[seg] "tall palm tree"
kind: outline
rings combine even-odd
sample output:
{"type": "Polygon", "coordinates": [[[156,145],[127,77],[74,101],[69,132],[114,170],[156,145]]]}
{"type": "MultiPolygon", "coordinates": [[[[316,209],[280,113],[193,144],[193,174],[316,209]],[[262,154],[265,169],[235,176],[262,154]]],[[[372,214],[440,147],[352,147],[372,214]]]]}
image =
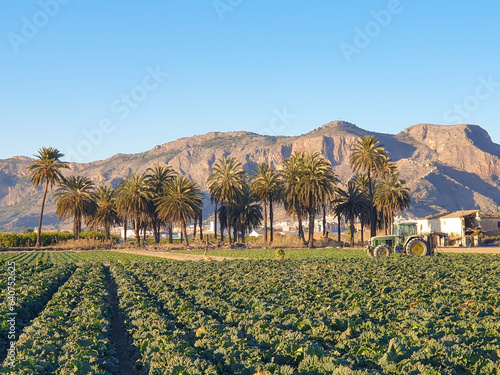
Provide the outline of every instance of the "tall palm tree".
{"type": "Polygon", "coordinates": [[[354,222],[355,218],[360,216],[364,212],[368,211],[370,208],[370,204],[365,193],[357,186],[355,182],[351,180],[348,183],[346,189],[337,188],[336,203],[334,211],[339,217],[342,216],[349,222],[351,236],[350,241],[352,247],[354,244],[354,230],[355,232],[354,222]]]}
{"type": "MultiPolygon", "coordinates": [[[[208,187],[215,201],[225,206],[229,210],[240,201],[245,185],[246,173],[241,166],[241,163],[237,163],[234,158],[225,157],[217,162],[211,169],[212,173],[207,180],[208,187]]],[[[228,242],[231,246],[231,240],[230,231],[231,225],[229,215],[227,215],[226,223],[228,235],[228,242]]]]}
{"type": "MultiPolygon", "coordinates": [[[[365,173],[357,173],[351,180],[366,194],[367,198],[369,194],[369,189],[368,185],[369,185],[368,175],[365,173]]],[[[361,228],[361,242],[364,243],[364,229],[367,224],[370,224],[370,218],[369,211],[363,211],[359,217],[361,228]]],[[[371,182],[373,192],[376,192],[375,185],[374,181],[371,182]]],[[[389,160],[389,158],[386,159],[389,160]]]]}
{"type": "Polygon", "coordinates": [[[383,166],[387,164],[387,152],[375,137],[376,136],[366,136],[357,140],[350,157],[350,162],[351,166],[355,172],[362,171],[367,174],[368,182],[368,196],[370,204],[370,219],[371,237],[376,236],[376,218],[374,206],[374,193],[372,185],[372,182],[380,172],[383,166]]]}
{"type": "Polygon", "coordinates": [[[270,234],[270,242],[273,242],[273,201],[276,201],[280,196],[282,184],[276,171],[270,167],[267,163],[260,163],[257,168],[253,170],[254,174],[251,179],[250,188],[255,195],[257,195],[262,203],[264,211],[264,239],[267,244],[268,241],[267,205],[269,204],[270,234]]]}
{"type": "Polygon", "coordinates": [[[135,223],[135,230],[136,244],[140,246],[140,233],[141,223],[147,212],[150,202],[153,198],[153,193],[146,180],[146,175],[132,173],[123,183],[118,190],[117,201],[117,207],[122,216],[125,215],[134,219],[135,223]]]}
{"type": "Polygon", "coordinates": [[[95,214],[96,208],[96,203],[94,200],[94,184],[89,178],[81,176],[71,176],[62,180],[59,187],[54,195],[56,202],[56,212],[59,220],[66,218],[73,217],[74,219],[74,235],[75,239],[79,239],[82,223],[82,218],[88,218],[95,214]]]}
{"type": "MultiPolygon", "coordinates": [[[[161,227],[164,223],[159,217],[157,213],[157,205],[156,200],[162,195],[164,187],[178,174],[170,166],[158,164],[154,164],[153,166],[147,169],[146,180],[153,194],[153,198],[150,202],[150,206],[148,211],[153,229],[156,244],[160,243],[160,235],[161,227]]],[[[171,223],[169,223],[169,229],[171,232],[171,223]]]]}
{"type": "Polygon", "coordinates": [[[116,190],[113,190],[110,186],[102,185],[97,188],[94,193],[94,200],[96,204],[96,210],[93,216],[89,220],[89,224],[98,227],[104,228],[106,239],[110,240],[110,231],[112,226],[116,225],[119,221],[115,199],[116,190]]]}
{"type": "Polygon", "coordinates": [[[309,248],[314,248],[314,223],[317,210],[321,207],[324,202],[333,196],[335,185],[338,181],[332,169],[329,161],[322,157],[316,152],[305,155],[304,162],[301,174],[301,184],[299,190],[299,195],[303,201],[303,203],[307,210],[309,217],[309,223],[308,244],[309,248]]]}
{"type": "Polygon", "coordinates": [[[220,218],[227,221],[227,216],[229,213],[229,220],[233,228],[234,240],[237,241],[239,236],[242,242],[245,242],[245,233],[259,226],[263,220],[262,207],[259,203],[259,199],[257,195],[253,193],[249,187],[245,186],[243,193],[238,203],[230,208],[228,212],[225,207],[221,207],[220,214],[220,218]]]}
{"type": "Polygon", "coordinates": [[[42,218],[43,218],[44,207],[49,187],[52,190],[54,184],[60,182],[63,178],[60,169],[69,168],[68,164],[60,160],[64,155],[56,149],[52,147],[43,147],[38,150],[38,155],[35,155],[36,159],[27,169],[30,171],[30,179],[33,185],[37,186],[45,184],[39,221],[38,232],[37,236],[36,247],[40,247],[41,243],[42,218]]]}
{"type": "Polygon", "coordinates": [[[298,235],[304,245],[307,245],[304,234],[302,219],[305,214],[307,213],[303,202],[300,197],[301,181],[305,155],[301,152],[294,152],[291,156],[283,161],[283,169],[281,172],[281,176],[283,183],[283,200],[285,209],[288,213],[296,216],[298,221],[298,235]]]}
{"type": "Polygon", "coordinates": [[[387,227],[392,228],[394,217],[396,213],[403,210],[409,206],[411,201],[411,195],[410,190],[406,185],[404,181],[399,178],[399,172],[391,172],[384,178],[377,182],[374,199],[375,204],[379,211],[381,211],[385,217],[384,223],[386,222],[385,230],[387,234],[387,227]]]}
{"type": "Polygon", "coordinates": [[[189,245],[186,226],[190,220],[197,219],[202,208],[203,195],[195,183],[182,176],[176,176],[166,185],[163,191],[163,195],[157,199],[157,211],[159,216],[163,219],[170,222],[177,222],[181,224],[183,235],[186,241],[186,245],[189,245]]]}

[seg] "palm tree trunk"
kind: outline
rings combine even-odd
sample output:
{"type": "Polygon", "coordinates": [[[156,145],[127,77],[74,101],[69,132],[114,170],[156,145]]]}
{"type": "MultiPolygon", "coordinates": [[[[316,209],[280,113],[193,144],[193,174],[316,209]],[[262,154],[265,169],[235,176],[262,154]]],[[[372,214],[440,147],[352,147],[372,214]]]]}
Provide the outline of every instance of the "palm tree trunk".
{"type": "Polygon", "coordinates": [[[308,247],[310,248],[314,248],[314,243],[313,245],[314,239],[314,227],[315,211],[316,211],[313,205],[313,200],[312,193],[309,193],[309,204],[308,206],[309,220],[308,247]]]}
{"type": "Polygon", "coordinates": [[[340,244],[341,240],[341,215],[339,214],[337,215],[338,225],[338,241],[340,244]]]}
{"type": "Polygon", "coordinates": [[[168,225],[168,232],[169,240],[169,244],[172,244],[173,242],[173,233],[172,222],[169,222],[168,225]]]}
{"type": "Polygon", "coordinates": [[[326,237],[326,207],[324,203],[322,204],[323,212],[323,237],[326,237]]]}
{"type": "Polygon", "coordinates": [[[350,228],[351,236],[351,242],[350,246],[353,247],[354,245],[354,229],[355,231],[354,224],[354,218],[352,215],[349,219],[350,228]]]}
{"type": "Polygon", "coordinates": [[[269,212],[270,230],[270,241],[272,244],[273,240],[273,230],[274,232],[273,223],[274,218],[273,205],[273,200],[272,195],[269,200],[269,212]]]}
{"type": "Polygon", "coordinates": [[[136,241],[136,245],[139,246],[140,244],[140,224],[139,215],[136,215],[135,224],[135,229],[136,241]]]}
{"type": "Polygon", "coordinates": [[[187,234],[187,226],[185,222],[183,220],[182,225],[183,235],[184,235],[186,243],[186,246],[189,246],[189,242],[187,234]]]}
{"type": "Polygon", "coordinates": [[[314,238],[314,225],[315,215],[315,211],[312,207],[310,210],[309,208],[309,220],[308,247],[310,248],[314,248],[314,242],[313,244],[314,238]]]}
{"type": "Polygon", "coordinates": [[[38,229],[37,240],[35,247],[39,248],[41,245],[41,236],[42,220],[43,216],[44,208],[45,203],[48,190],[49,183],[48,178],[46,181],[42,203],[38,229]]]}
{"type": "Polygon", "coordinates": [[[203,240],[203,231],[202,220],[203,222],[202,212],[200,212],[199,219],[199,230],[200,234],[199,237],[202,242],[203,240]]]}
{"type": "Polygon", "coordinates": [[[195,218],[194,222],[194,226],[193,239],[197,238],[196,237],[197,231],[197,221],[195,218]]]}
{"type": "Polygon", "coordinates": [[[364,223],[361,219],[360,221],[361,231],[361,242],[364,247],[364,223]]]}
{"type": "Polygon", "coordinates": [[[226,204],[226,221],[227,229],[228,243],[230,247],[232,245],[230,229],[231,229],[230,224],[230,217],[229,212],[229,208],[226,204]]]}
{"type": "Polygon", "coordinates": [[[77,224],[77,218],[75,217],[73,225],[74,239],[75,240],[77,240],[78,225],[77,224]]]}
{"type": "Polygon", "coordinates": [[[297,214],[298,226],[299,237],[302,241],[304,245],[307,245],[307,243],[305,239],[305,236],[302,223],[302,219],[301,214],[299,209],[298,204],[295,204],[295,210],[297,214]]]}
{"type": "Polygon", "coordinates": [[[81,227],[81,221],[82,219],[80,214],[78,214],[75,216],[76,228],[75,234],[75,238],[77,241],[80,237],[81,227]]]}
{"type": "Polygon", "coordinates": [[[126,243],[127,239],[127,219],[125,216],[124,221],[124,243],[126,243]]]}
{"type": "Polygon", "coordinates": [[[109,224],[105,224],[105,229],[106,239],[109,240],[110,240],[110,226],[109,224]]]}
{"type": "Polygon", "coordinates": [[[267,218],[268,220],[267,213],[267,203],[264,199],[263,203],[264,213],[264,241],[266,245],[268,242],[268,230],[267,225],[268,227],[268,223],[267,218]]]}
{"type": "Polygon", "coordinates": [[[369,213],[370,221],[370,236],[372,237],[376,236],[376,221],[375,208],[373,202],[373,197],[372,180],[370,170],[367,171],[368,183],[369,193],[370,209],[369,213]]]}
{"type": "Polygon", "coordinates": [[[245,243],[245,230],[246,229],[242,228],[241,233],[241,242],[244,243],[245,243]]]}
{"type": "Polygon", "coordinates": [[[217,204],[215,204],[214,217],[214,233],[215,241],[217,241],[217,204]]]}

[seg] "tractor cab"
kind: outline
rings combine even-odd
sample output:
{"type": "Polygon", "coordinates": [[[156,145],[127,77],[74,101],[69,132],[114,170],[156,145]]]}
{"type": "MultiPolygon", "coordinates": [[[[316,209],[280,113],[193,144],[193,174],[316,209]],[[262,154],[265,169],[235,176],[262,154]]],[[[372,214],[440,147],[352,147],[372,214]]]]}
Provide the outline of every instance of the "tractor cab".
{"type": "Polygon", "coordinates": [[[417,235],[417,227],[415,222],[402,222],[400,223],[395,223],[394,226],[394,236],[399,237],[401,241],[401,243],[405,244],[406,240],[411,237],[417,235]]]}

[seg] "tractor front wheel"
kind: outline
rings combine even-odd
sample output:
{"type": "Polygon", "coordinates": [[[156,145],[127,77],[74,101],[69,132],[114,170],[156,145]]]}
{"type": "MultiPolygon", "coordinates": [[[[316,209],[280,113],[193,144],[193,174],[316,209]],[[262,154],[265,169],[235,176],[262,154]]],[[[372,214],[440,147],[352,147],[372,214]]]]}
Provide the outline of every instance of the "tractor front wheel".
{"type": "Polygon", "coordinates": [[[391,255],[392,251],[391,247],[386,244],[379,244],[373,251],[374,258],[375,257],[383,257],[387,256],[388,257],[391,255]]]}
{"type": "Polygon", "coordinates": [[[421,239],[416,238],[410,241],[409,241],[407,245],[406,246],[406,254],[412,256],[426,256],[428,253],[429,247],[425,241],[421,239]]]}

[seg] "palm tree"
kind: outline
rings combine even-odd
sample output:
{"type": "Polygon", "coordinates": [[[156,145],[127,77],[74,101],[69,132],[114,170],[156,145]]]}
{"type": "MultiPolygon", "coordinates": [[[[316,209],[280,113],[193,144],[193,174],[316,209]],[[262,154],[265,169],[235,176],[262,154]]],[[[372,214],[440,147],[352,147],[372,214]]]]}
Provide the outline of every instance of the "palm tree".
{"type": "Polygon", "coordinates": [[[333,171],[330,162],[321,156],[316,152],[305,155],[301,174],[301,182],[299,190],[299,195],[309,215],[309,223],[308,244],[309,248],[314,248],[314,224],[316,212],[329,197],[333,196],[334,191],[334,187],[338,180],[333,171]]]}
{"type": "Polygon", "coordinates": [[[354,222],[355,218],[360,216],[364,212],[368,211],[370,208],[370,204],[365,193],[357,186],[355,182],[351,180],[348,183],[346,189],[337,188],[336,204],[333,211],[339,216],[343,216],[349,222],[351,239],[349,240],[352,247],[354,244],[354,222]]]}
{"type": "Polygon", "coordinates": [[[88,218],[95,214],[96,208],[96,203],[94,200],[94,183],[88,178],[81,176],[71,176],[71,177],[63,179],[59,187],[54,195],[56,202],[56,212],[59,220],[66,218],[73,217],[74,219],[74,235],[75,239],[79,239],[82,223],[82,217],[88,218]]]}
{"type": "Polygon", "coordinates": [[[113,190],[110,186],[102,185],[97,188],[94,194],[94,200],[96,204],[96,210],[93,216],[89,220],[89,224],[98,227],[104,228],[106,239],[110,240],[110,231],[112,226],[116,225],[119,221],[115,199],[116,190],[113,190]]]}
{"type": "MultiPolygon", "coordinates": [[[[156,244],[160,243],[160,235],[161,227],[164,223],[159,217],[157,213],[157,207],[156,200],[162,195],[164,187],[178,174],[169,166],[158,164],[154,164],[153,166],[147,169],[146,180],[153,194],[153,198],[150,202],[150,206],[148,211],[153,229],[156,244]]],[[[171,233],[171,223],[169,223],[169,230],[171,233]]]]}
{"type": "MultiPolygon", "coordinates": [[[[368,197],[369,193],[369,189],[368,185],[369,185],[368,175],[365,173],[357,173],[352,179],[354,182],[366,195],[368,197]]],[[[361,229],[361,242],[364,243],[364,229],[366,225],[370,223],[370,218],[369,211],[363,211],[359,217],[361,229]]],[[[371,183],[373,192],[375,192],[375,184],[373,180],[371,183]]],[[[389,158],[386,159],[389,160],[389,158]]]]}
{"type": "MultiPolygon", "coordinates": [[[[253,193],[249,187],[245,186],[242,196],[240,197],[240,201],[229,209],[229,220],[233,228],[234,240],[237,241],[239,236],[242,242],[245,242],[245,233],[259,226],[263,220],[262,207],[259,203],[259,199],[257,195],[253,193]]],[[[227,221],[228,210],[224,207],[221,207],[220,213],[221,220],[227,221]]]]}
{"type": "Polygon", "coordinates": [[[300,152],[296,152],[282,162],[284,167],[281,173],[283,184],[283,200],[285,209],[289,214],[293,214],[297,217],[298,223],[298,234],[304,245],[307,245],[304,234],[302,221],[302,217],[306,214],[306,210],[302,200],[300,198],[301,181],[302,175],[301,177],[304,161],[304,153],[300,152]]]}
{"type": "Polygon", "coordinates": [[[357,140],[353,148],[353,152],[350,156],[350,162],[351,166],[355,172],[363,171],[367,174],[368,182],[368,196],[370,204],[370,216],[371,237],[376,236],[376,217],[374,209],[374,193],[372,185],[372,182],[380,172],[383,166],[387,164],[387,152],[375,137],[376,136],[366,136],[357,140]]]}
{"type": "Polygon", "coordinates": [[[251,179],[250,188],[254,194],[256,194],[262,203],[264,211],[264,239],[267,244],[268,240],[267,209],[268,203],[269,205],[270,233],[270,242],[273,242],[273,201],[275,201],[279,198],[281,191],[281,181],[275,170],[270,168],[269,164],[263,163],[257,166],[257,168],[252,171],[256,174],[251,179]]]}
{"type": "Polygon", "coordinates": [[[64,155],[56,149],[52,147],[42,147],[35,156],[37,159],[27,168],[30,173],[30,179],[33,185],[37,186],[45,184],[39,221],[38,232],[37,236],[36,247],[40,247],[41,243],[41,232],[44,207],[49,187],[52,190],[54,183],[58,183],[64,178],[58,169],[69,168],[66,162],[60,160],[64,155]]]}
{"type": "Polygon", "coordinates": [[[384,223],[386,223],[385,230],[387,234],[387,227],[390,227],[392,232],[392,226],[395,214],[399,211],[401,211],[410,206],[411,196],[410,189],[406,186],[404,181],[400,180],[398,172],[391,172],[386,175],[386,177],[377,182],[374,199],[375,204],[379,211],[381,211],[385,217],[384,223]]]}
{"type": "MultiPolygon", "coordinates": [[[[235,158],[225,157],[217,162],[211,169],[212,173],[207,180],[207,184],[215,202],[219,202],[229,210],[239,202],[244,190],[246,173],[241,166],[241,164],[236,162],[235,158]]],[[[230,225],[231,225],[229,215],[227,215],[226,223],[228,235],[228,242],[231,246],[230,225]]]]}
{"type": "Polygon", "coordinates": [[[146,175],[132,173],[123,183],[118,190],[117,201],[117,207],[121,215],[124,216],[133,217],[135,222],[135,230],[136,244],[140,246],[140,234],[141,222],[147,212],[150,202],[154,196],[152,191],[146,180],[146,175]]]}
{"type": "Polygon", "coordinates": [[[195,183],[182,176],[176,176],[166,185],[163,191],[163,195],[156,200],[157,206],[157,211],[160,218],[170,222],[178,222],[181,224],[183,235],[186,241],[186,245],[189,245],[186,226],[190,220],[197,219],[202,208],[203,195],[195,183]]]}

